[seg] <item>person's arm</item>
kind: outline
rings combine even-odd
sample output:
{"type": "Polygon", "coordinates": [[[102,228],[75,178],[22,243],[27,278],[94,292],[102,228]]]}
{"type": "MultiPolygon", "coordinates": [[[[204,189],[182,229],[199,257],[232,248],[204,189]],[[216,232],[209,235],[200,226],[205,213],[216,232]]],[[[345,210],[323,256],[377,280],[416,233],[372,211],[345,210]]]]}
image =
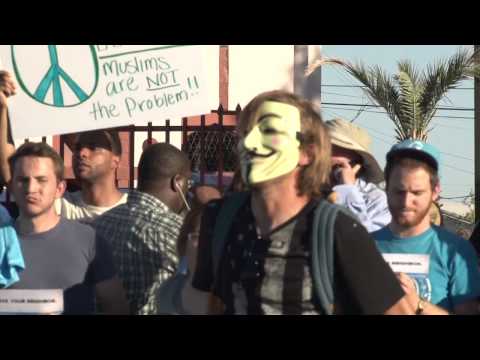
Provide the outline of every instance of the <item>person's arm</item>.
{"type": "Polygon", "coordinates": [[[451,275],[450,284],[450,294],[453,305],[453,313],[461,315],[472,314],[479,314],[479,304],[478,300],[480,296],[480,270],[478,264],[478,258],[475,249],[471,243],[462,238],[458,238],[455,255],[452,262],[450,262],[450,271],[451,275]]]}
{"type": "Polygon", "coordinates": [[[14,153],[15,149],[13,145],[8,142],[8,129],[9,125],[8,118],[8,109],[7,98],[10,96],[15,95],[16,87],[10,75],[4,71],[0,71],[0,179],[4,184],[8,184],[11,178],[11,174],[8,162],[9,157],[14,153]]]}
{"type": "Polygon", "coordinates": [[[392,306],[386,310],[383,314],[386,315],[414,315],[415,313],[414,309],[408,301],[406,297],[407,296],[404,296],[392,306]]]}
{"type": "Polygon", "coordinates": [[[98,306],[100,313],[105,314],[118,315],[125,314],[130,314],[129,305],[127,299],[126,294],[121,281],[116,275],[113,278],[97,283],[95,287],[96,295],[98,306]]]}
{"type": "Polygon", "coordinates": [[[373,232],[387,225],[391,222],[391,215],[389,211],[386,194],[380,189],[374,189],[364,195],[356,184],[342,184],[334,187],[333,190],[337,193],[336,202],[338,204],[344,206],[352,212],[366,228],[368,232],[373,232]]]}
{"type": "Polygon", "coordinates": [[[404,273],[398,273],[397,276],[402,288],[406,294],[406,298],[411,307],[414,308],[417,315],[449,315],[448,311],[427,301],[423,300],[418,296],[414,282],[414,281],[411,277],[404,273]]]}

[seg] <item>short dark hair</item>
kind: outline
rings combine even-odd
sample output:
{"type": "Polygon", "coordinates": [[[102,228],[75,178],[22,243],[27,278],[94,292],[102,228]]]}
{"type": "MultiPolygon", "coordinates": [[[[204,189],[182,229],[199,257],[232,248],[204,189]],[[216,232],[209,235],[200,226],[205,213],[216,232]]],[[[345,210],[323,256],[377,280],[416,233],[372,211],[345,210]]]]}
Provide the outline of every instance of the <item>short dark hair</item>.
{"type": "Polygon", "coordinates": [[[80,133],[79,137],[77,139],[77,143],[81,137],[96,136],[98,135],[106,137],[110,146],[110,151],[114,154],[118,156],[122,156],[122,147],[120,138],[118,130],[113,129],[104,129],[100,130],[96,130],[84,132],[80,133]]]}
{"type": "Polygon", "coordinates": [[[423,159],[416,157],[414,153],[408,152],[400,152],[391,156],[387,161],[384,172],[385,174],[386,188],[388,189],[389,182],[391,173],[395,167],[403,167],[407,168],[412,169],[422,168],[429,173],[430,177],[430,183],[432,189],[439,184],[439,180],[438,171],[434,168],[430,162],[423,161],[423,159]]]}
{"type": "Polygon", "coordinates": [[[119,134],[120,133],[116,130],[104,130],[104,131],[110,138],[112,146],[112,151],[115,155],[120,156],[122,155],[122,146],[119,134]]]}
{"type": "Polygon", "coordinates": [[[15,152],[8,160],[11,172],[13,177],[16,162],[21,158],[26,157],[36,157],[47,158],[51,159],[54,165],[54,170],[57,180],[60,181],[64,180],[64,164],[63,160],[60,156],[52,147],[45,143],[41,142],[28,142],[20,146],[15,152]]]}
{"type": "Polygon", "coordinates": [[[138,167],[138,188],[143,189],[161,180],[169,178],[177,174],[183,174],[190,170],[190,162],[187,155],[174,146],[167,143],[156,143],[148,146],[143,152],[140,159],[138,167]]]}

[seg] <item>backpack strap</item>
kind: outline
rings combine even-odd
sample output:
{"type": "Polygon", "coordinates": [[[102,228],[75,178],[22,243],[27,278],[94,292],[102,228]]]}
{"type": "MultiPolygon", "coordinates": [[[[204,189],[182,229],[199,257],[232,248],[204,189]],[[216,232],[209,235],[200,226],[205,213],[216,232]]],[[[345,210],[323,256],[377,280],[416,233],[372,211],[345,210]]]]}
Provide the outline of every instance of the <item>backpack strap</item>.
{"type": "Polygon", "coordinates": [[[312,235],[312,281],[316,295],[322,307],[327,315],[333,315],[334,295],[333,287],[334,281],[334,234],[336,217],[339,211],[356,220],[356,216],[350,211],[344,207],[325,200],[321,200],[314,212],[312,235]]]}
{"type": "Polygon", "coordinates": [[[334,228],[336,216],[339,210],[339,206],[332,204],[327,201],[321,200],[314,212],[314,216],[312,234],[312,280],[315,292],[320,303],[327,316],[333,314],[334,295],[333,290],[334,268],[333,264],[334,256],[334,228]]]}
{"type": "Polygon", "coordinates": [[[234,218],[239,209],[244,205],[248,197],[248,192],[234,192],[225,198],[216,220],[213,233],[212,248],[212,254],[214,277],[216,277],[223,250],[227,240],[227,236],[232,224],[234,218]]]}

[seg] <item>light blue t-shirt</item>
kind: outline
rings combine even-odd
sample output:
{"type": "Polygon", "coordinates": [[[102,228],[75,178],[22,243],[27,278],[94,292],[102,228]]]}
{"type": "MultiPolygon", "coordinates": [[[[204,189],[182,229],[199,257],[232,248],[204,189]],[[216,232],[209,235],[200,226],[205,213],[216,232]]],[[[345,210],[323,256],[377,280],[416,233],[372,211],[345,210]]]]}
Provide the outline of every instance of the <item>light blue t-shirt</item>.
{"type": "Polygon", "coordinates": [[[7,288],[19,281],[19,273],[25,269],[25,265],[18,237],[15,229],[13,226],[12,220],[6,209],[0,205],[0,288],[7,288]]]}
{"type": "Polygon", "coordinates": [[[429,267],[427,281],[429,286],[424,287],[421,297],[428,298],[430,302],[448,310],[453,311],[454,306],[480,296],[480,274],[477,257],[473,247],[467,240],[457,236],[441,227],[433,226],[423,233],[417,236],[406,238],[401,238],[393,234],[388,226],[372,233],[381,253],[412,254],[424,254],[429,255],[429,267]]]}

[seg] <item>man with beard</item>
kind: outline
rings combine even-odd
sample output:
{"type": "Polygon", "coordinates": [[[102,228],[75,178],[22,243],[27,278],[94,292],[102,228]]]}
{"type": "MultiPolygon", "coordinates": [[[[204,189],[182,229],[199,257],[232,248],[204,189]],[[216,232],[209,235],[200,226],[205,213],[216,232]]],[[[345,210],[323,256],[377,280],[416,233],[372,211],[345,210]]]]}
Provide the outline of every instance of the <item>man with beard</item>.
{"type": "Polygon", "coordinates": [[[58,214],[68,219],[77,220],[86,223],[92,222],[96,217],[117,206],[126,203],[128,196],[119,191],[115,183],[116,171],[119,165],[122,151],[120,139],[117,131],[109,129],[85,132],[79,134],[73,146],[73,156],[72,163],[75,176],[81,186],[81,191],[67,193],[55,203],[58,214]]]}
{"type": "Polygon", "coordinates": [[[387,162],[385,170],[387,197],[390,211],[392,215],[392,222],[387,226],[373,233],[379,249],[395,271],[411,305],[415,307],[417,314],[436,315],[452,313],[459,314],[472,314],[477,312],[478,305],[476,299],[480,294],[480,276],[475,251],[469,242],[440,227],[431,224],[429,212],[432,204],[439,196],[440,188],[438,172],[439,168],[439,151],[430,145],[418,140],[406,140],[392,147],[387,156],[387,162]]]}

